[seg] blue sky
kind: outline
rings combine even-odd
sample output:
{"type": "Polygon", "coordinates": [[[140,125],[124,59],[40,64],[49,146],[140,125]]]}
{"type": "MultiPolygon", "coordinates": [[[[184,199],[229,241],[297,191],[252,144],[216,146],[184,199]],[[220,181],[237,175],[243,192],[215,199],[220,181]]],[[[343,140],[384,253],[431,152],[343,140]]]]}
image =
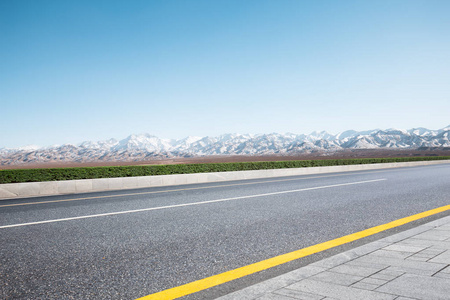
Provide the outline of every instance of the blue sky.
{"type": "Polygon", "coordinates": [[[164,138],[180,138],[190,135],[213,136],[225,133],[307,133],[324,130],[334,133],[349,129],[400,128],[424,127],[436,129],[450,125],[450,1],[395,1],[291,1],[285,0],[169,1],[46,1],[0,0],[0,147],[15,147],[33,144],[41,146],[125,137],[132,133],[149,133],[164,138]]]}

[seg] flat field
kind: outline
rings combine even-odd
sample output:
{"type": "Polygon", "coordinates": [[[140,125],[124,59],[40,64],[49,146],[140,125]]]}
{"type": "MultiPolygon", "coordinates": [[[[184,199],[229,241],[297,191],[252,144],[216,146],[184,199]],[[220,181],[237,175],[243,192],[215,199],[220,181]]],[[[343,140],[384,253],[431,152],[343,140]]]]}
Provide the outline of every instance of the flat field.
{"type": "Polygon", "coordinates": [[[319,152],[306,154],[288,155],[249,156],[243,155],[221,156],[212,156],[181,158],[174,158],[158,159],[143,161],[105,161],[83,162],[62,162],[38,163],[0,166],[0,169],[6,170],[11,169],[24,169],[47,168],[82,167],[115,166],[155,165],[166,164],[185,164],[208,163],[243,162],[270,161],[312,160],[317,159],[339,159],[362,158],[376,158],[399,157],[414,157],[437,156],[450,156],[450,149],[441,148],[439,149],[427,149],[423,150],[411,149],[406,150],[376,149],[358,149],[335,152],[319,152]]]}

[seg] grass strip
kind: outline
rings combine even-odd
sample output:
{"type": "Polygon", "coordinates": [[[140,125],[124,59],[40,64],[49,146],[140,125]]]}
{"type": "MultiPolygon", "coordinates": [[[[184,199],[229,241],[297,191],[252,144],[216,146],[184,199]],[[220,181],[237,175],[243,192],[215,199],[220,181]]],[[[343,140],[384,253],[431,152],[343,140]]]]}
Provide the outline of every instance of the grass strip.
{"type": "Polygon", "coordinates": [[[308,160],[286,161],[260,162],[213,163],[193,164],[159,165],[137,166],[92,167],[62,168],[26,169],[0,170],[0,184],[11,183],[33,182],[54,181],[87,179],[123,177],[147,176],[177,174],[184,174],[218,172],[273,169],[294,168],[325,166],[350,165],[384,163],[439,160],[449,160],[450,156],[435,156],[431,157],[406,157],[384,158],[333,159],[325,160],[308,160]]]}

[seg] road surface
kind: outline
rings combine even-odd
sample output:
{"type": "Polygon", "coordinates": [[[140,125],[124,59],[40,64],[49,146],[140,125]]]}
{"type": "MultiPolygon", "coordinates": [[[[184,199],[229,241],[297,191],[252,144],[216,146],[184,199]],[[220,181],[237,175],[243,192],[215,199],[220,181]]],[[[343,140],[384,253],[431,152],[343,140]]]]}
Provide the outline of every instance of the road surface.
{"type": "MultiPolygon", "coordinates": [[[[0,201],[0,299],[133,299],[326,241],[438,207],[450,204],[450,164],[428,166],[265,179],[141,189],[122,191],[7,200],[0,201]]],[[[213,298],[290,270],[364,242],[364,240],[303,259],[199,293],[188,296],[188,300],[213,298]]]]}

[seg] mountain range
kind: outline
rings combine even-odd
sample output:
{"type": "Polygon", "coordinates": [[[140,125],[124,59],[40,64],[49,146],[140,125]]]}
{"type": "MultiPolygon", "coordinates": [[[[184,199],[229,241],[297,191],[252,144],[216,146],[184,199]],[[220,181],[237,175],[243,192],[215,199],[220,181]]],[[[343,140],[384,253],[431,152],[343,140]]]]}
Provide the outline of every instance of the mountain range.
{"type": "Polygon", "coordinates": [[[149,134],[131,135],[121,140],[111,139],[103,141],[87,141],[77,145],[68,144],[46,147],[29,146],[12,149],[0,148],[0,165],[11,165],[33,163],[56,162],[142,161],[155,159],[225,155],[291,155],[324,152],[335,152],[347,149],[416,149],[425,147],[450,148],[450,125],[438,130],[432,130],[424,128],[415,128],[407,130],[395,129],[359,131],[349,130],[334,135],[324,131],[307,134],[295,134],[291,133],[281,134],[276,133],[266,134],[226,134],[215,137],[188,137],[179,140],[171,139],[162,139],[149,134]]]}

